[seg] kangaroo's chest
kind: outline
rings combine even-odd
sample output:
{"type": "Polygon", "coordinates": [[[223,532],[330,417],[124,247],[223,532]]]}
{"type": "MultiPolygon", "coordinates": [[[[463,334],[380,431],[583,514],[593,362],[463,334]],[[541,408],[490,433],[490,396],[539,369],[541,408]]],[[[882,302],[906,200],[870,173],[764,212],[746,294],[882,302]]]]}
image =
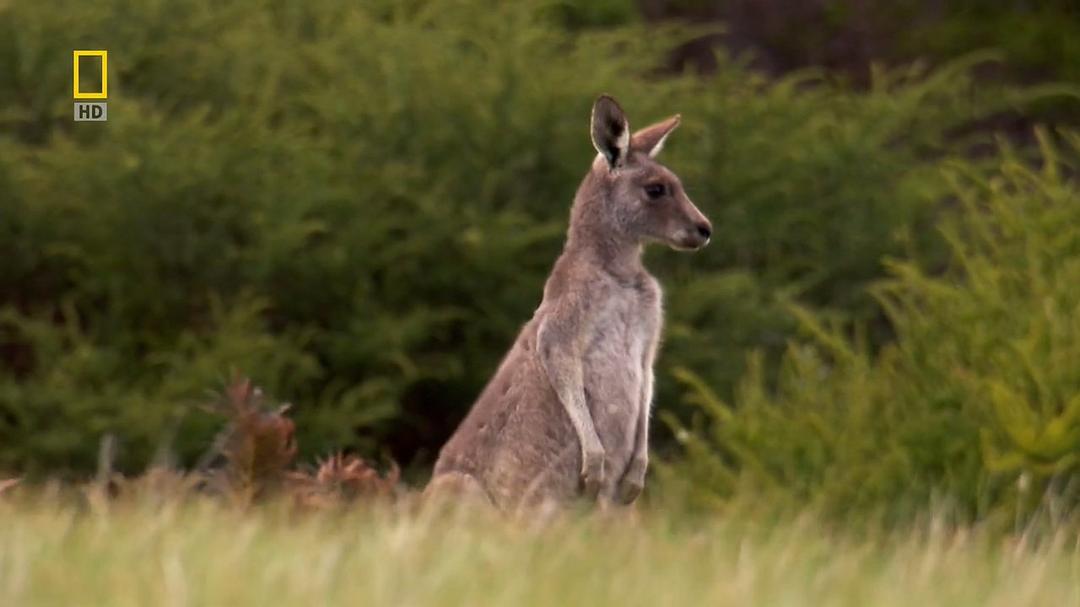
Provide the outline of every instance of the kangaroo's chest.
{"type": "Polygon", "coordinates": [[[645,353],[651,345],[660,321],[660,309],[651,299],[643,294],[632,292],[615,294],[601,302],[590,329],[585,351],[587,364],[616,367],[625,371],[640,366],[645,353]]]}
{"type": "Polygon", "coordinates": [[[597,311],[587,339],[583,364],[586,399],[600,438],[607,449],[632,449],[634,431],[641,408],[646,405],[646,374],[650,374],[647,355],[655,346],[661,322],[659,291],[652,280],[643,287],[614,289],[608,296],[597,302],[597,311]]]}

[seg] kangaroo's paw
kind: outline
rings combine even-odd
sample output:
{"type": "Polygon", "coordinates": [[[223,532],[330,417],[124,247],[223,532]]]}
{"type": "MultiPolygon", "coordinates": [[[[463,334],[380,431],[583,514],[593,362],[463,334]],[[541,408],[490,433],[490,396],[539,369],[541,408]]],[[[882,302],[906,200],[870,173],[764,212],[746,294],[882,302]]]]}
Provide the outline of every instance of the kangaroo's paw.
{"type": "Polygon", "coordinates": [[[620,480],[616,493],[616,499],[623,504],[629,504],[636,500],[642,492],[644,487],[648,463],[646,458],[639,458],[635,457],[631,462],[626,472],[620,480]]]}
{"type": "Polygon", "coordinates": [[[583,462],[581,476],[583,488],[583,492],[586,498],[590,500],[595,500],[599,494],[605,479],[605,454],[603,450],[598,450],[586,451],[583,456],[583,462]]]}

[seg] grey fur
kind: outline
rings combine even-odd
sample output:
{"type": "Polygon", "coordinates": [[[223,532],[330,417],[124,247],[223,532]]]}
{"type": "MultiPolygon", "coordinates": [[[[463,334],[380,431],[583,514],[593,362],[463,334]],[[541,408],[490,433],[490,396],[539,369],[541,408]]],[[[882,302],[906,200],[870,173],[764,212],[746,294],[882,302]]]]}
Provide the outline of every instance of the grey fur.
{"type": "Polygon", "coordinates": [[[579,497],[630,504],[642,491],[648,464],[648,426],[653,387],[653,368],[662,329],[662,289],[641,263],[643,244],[657,241],[679,249],[698,249],[707,244],[712,226],[687,197],[676,175],[652,159],[680,119],[676,116],[636,132],[626,147],[628,124],[616,101],[604,95],[594,105],[591,129],[594,147],[600,152],[575,195],[566,243],[545,285],[543,299],[463,422],[441,451],[428,494],[446,487],[468,487],[473,494],[481,490],[496,507],[508,511],[539,505],[562,504],[579,497]]]}

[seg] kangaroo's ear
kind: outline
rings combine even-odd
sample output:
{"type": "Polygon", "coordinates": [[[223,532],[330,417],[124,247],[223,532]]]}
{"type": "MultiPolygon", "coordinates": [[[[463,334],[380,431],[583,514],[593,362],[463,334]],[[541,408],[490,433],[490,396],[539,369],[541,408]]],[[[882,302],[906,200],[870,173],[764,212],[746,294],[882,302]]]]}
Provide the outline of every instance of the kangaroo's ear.
{"type": "Polygon", "coordinates": [[[629,125],[622,109],[612,97],[603,94],[596,101],[592,109],[591,120],[591,136],[593,144],[597,151],[606,158],[611,168],[619,166],[624,162],[629,151],[630,139],[629,125]]]}
{"type": "Polygon", "coordinates": [[[661,150],[668,136],[680,123],[681,115],[675,115],[664,120],[635,132],[632,137],[631,146],[633,150],[647,153],[651,157],[655,157],[661,150]]]}

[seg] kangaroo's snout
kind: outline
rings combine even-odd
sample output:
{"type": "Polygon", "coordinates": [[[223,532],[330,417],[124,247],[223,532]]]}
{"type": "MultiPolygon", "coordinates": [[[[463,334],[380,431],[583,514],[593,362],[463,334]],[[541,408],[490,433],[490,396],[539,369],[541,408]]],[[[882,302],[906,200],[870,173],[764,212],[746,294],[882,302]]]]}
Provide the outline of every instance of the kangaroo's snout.
{"type": "Polygon", "coordinates": [[[712,230],[711,226],[707,223],[702,223],[697,226],[698,233],[704,241],[702,246],[708,243],[711,237],[712,230]]]}
{"type": "Polygon", "coordinates": [[[679,231],[672,244],[673,248],[680,250],[686,250],[693,251],[702,249],[709,243],[711,236],[711,226],[704,224],[698,224],[691,229],[684,229],[679,231]]]}
{"type": "Polygon", "coordinates": [[[680,227],[669,241],[669,245],[678,250],[699,250],[709,243],[712,233],[712,224],[688,199],[684,199],[684,203],[681,214],[682,218],[680,227]]]}

